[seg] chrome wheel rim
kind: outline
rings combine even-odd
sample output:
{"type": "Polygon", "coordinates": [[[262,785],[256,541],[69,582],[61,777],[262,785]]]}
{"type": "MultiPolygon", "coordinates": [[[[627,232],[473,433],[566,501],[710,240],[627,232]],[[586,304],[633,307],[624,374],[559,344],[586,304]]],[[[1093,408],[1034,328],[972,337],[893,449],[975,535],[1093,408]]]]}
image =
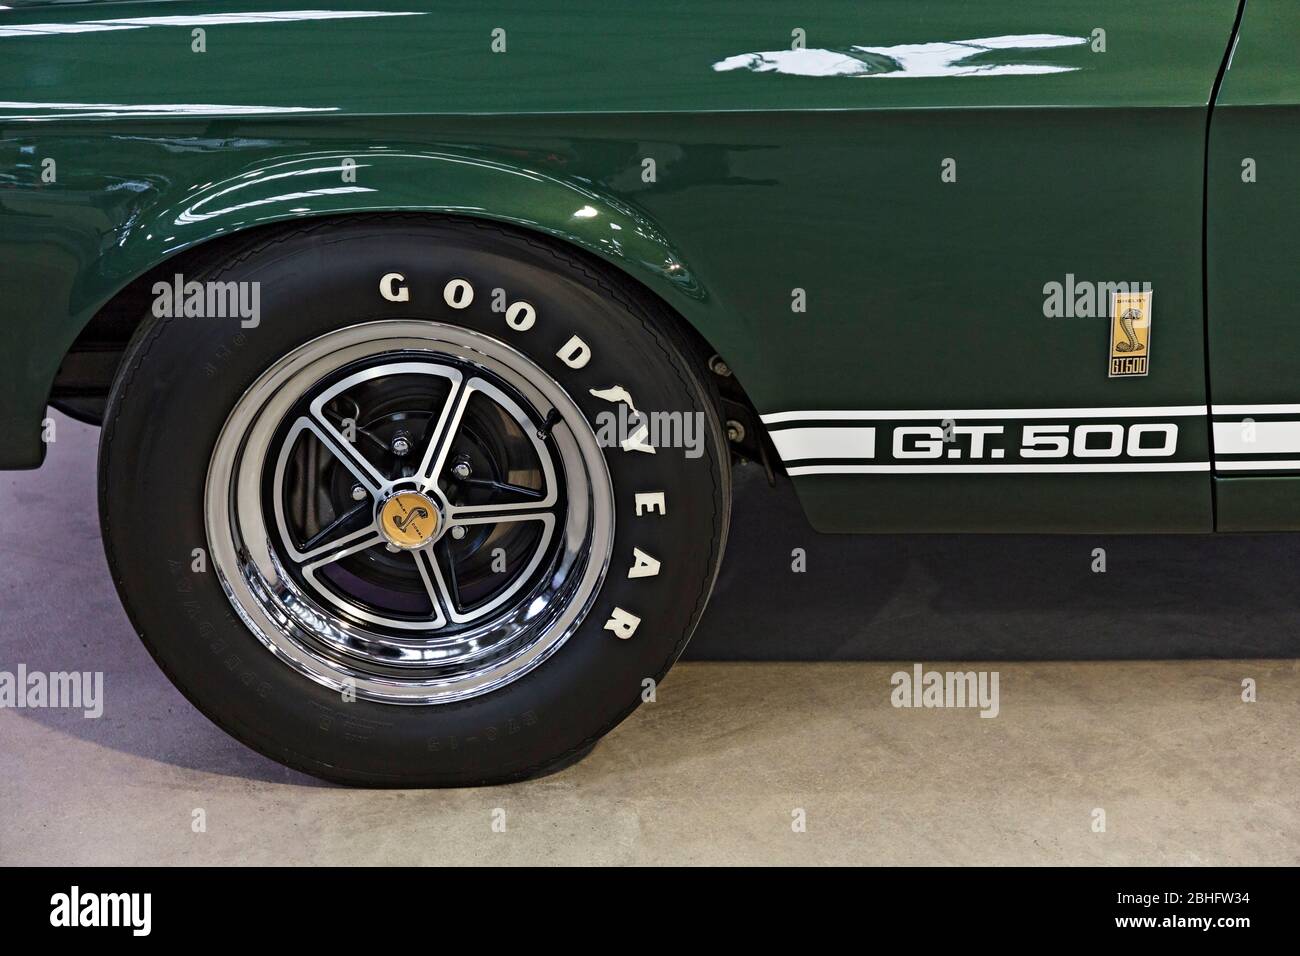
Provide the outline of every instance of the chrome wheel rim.
{"type": "Polygon", "coordinates": [[[526,674],[564,644],[584,618],[607,570],[613,535],[613,499],[608,470],[591,425],[562,387],[526,356],[496,339],[431,321],[378,321],[331,332],[295,349],[262,374],[234,406],[215,445],[206,480],[205,522],[213,566],[237,613],[270,651],[311,680],[360,698],[399,704],[435,704],[484,694],[526,674]]]}

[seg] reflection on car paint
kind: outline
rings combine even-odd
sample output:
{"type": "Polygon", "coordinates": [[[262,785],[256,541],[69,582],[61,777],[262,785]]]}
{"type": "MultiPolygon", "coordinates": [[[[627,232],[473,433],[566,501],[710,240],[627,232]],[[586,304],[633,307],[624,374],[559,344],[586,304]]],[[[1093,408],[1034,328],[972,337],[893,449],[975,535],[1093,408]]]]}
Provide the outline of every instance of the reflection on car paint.
{"type": "Polygon", "coordinates": [[[139,104],[0,101],[0,109],[62,110],[67,112],[5,116],[6,120],[48,121],[53,119],[130,117],[141,118],[195,115],[212,116],[246,116],[334,112],[338,107],[279,106],[203,104],[139,104]]]}
{"type": "Polygon", "coordinates": [[[1079,68],[1044,64],[976,64],[967,62],[976,56],[994,51],[1043,49],[1086,44],[1089,38],[1049,34],[1030,34],[952,41],[875,47],[854,45],[844,50],[818,49],[794,49],[738,54],[713,63],[713,71],[745,70],[807,76],[850,76],[870,78],[900,78],[972,76],[1027,75],[1072,72],[1079,68]]]}
{"type": "Polygon", "coordinates": [[[300,10],[262,12],[117,18],[85,21],[68,24],[53,23],[0,26],[0,38],[31,37],[140,29],[152,26],[169,26],[184,27],[236,25],[252,23],[268,23],[426,15],[422,12],[300,10]]]}

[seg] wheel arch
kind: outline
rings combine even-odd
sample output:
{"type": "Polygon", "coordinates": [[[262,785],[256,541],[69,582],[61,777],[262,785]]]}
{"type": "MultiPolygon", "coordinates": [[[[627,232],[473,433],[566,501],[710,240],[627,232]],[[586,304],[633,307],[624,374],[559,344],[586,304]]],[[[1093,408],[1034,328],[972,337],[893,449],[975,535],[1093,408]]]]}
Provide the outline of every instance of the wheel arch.
{"type": "Polygon", "coordinates": [[[696,347],[712,356],[723,319],[703,280],[660,226],[639,209],[588,184],[525,167],[451,153],[397,151],[371,148],[310,153],[263,163],[139,212],[117,242],[104,251],[89,282],[103,289],[94,306],[77,318],[50,384],[50,403],[71,416],[94,422],[124,346],[149,307],[153,283],[265,236],[267,231],[290,228],[309,220],[412,214],[487,220],[508,225],[591,256],[660,302],[696,347]]]}

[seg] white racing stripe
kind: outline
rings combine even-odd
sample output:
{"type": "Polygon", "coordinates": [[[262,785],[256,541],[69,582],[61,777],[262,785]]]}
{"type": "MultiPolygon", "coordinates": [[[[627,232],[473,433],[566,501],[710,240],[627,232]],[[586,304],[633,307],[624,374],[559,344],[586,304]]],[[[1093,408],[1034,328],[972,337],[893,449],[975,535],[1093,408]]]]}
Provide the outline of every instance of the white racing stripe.
{"type": "Polygon", "coordinates": [[[1287,404],[1040,408],[889,410],[804,410],[769,413],[760,417],[765,424],[795,426],[768,430],[790,476],[816,475],[1025,474],[1073,474],[1232,471],[1300,471],[1300,403],[1287,404]],[[1109,462],[958,464],[876,464],[861,461],[876,457],[877,427],[853,423],[892,421],[1020,421],[1034,419],[1120,419],[1198,417],[1206,416],[1295,415],[1293,420],[1251,422],[1247,428],[1241,421],[1214,421],[1211,426],[1214,455],[1244,457],[1200,462],[1109,462]],[[799,465],[810,459],[833,460],[837,463],[799,465]],[[1283,454],[1297,456],[1289,459],[1267,459],[1256,457],[1283,454]],[[799,427],[804,422],[827,423],[799,427]]]}
{"type": "Polygon", "coordinates": [[[1300,415],[1300,404],[1290,403],[1269,404],[1219,404],[1211,406],[1212,414],[1218,416],[1242,416],[1239,420],[1213,423],[1212,430],[1216,472],[1278,471],[1300,470],[1300,459],[1264,459],[1256,456],[1284,454],[1300,455],[1300,419],[1273,421],[1249,421],[1251,415],[1300,415]],[[1218,458],[1221,454],[1247,456],[1235,460],[1218,458]]]}
{"type": "Polygon", "coordinates": [[[875,428],[846,426],[825,428],[811,427],[776,430],[769,432],[783,462],[788,462],[807,459],[855,459],[875,457],[875,428]]]}
{"type": "MultiPolygon", "coordinates": [[[[808,475],[895,474],[1001,474],[1024,473],[1089,473],[1122,472],[1205,472],[1210,470],[1210,462],[1201,462],[1038,464],[976,465],[889,465],[839,464],[796,466],[786,469],[791,477],[808,475]]],[[[1294,465],[1300,468],[1300,461],[1294,465]]]]}
{"type": "MultiPolygon", "coordinates": [[[[1247,426],[1237,422],[1214,422],[1213,427],[1214,449],[1216,456],[1229,454],[1253,456],[1290,453],[1300,455],[1300,421],[1264,421],[1251,423],[1247,426]]],[[[1220,467],[1226,465],[1220,461],[1220,467]]]]}
{"type": "MultiPolygon", "coordinates": [[[[879,463],[877,456],[877,423],[909,421],[998,422],[1008,425],[1015,422],[1098,419],[1204,418],[1210,409],[1204,405],[1163,406],[899,410],[816,410],[777,412],[760,416],[765,424],[778,426],[768,431],[789,475],[891,475],[953,474],[964,475],[1145,473],[1158,472],[1208,472],[1211,466],[1209,461],[1090,461],[1077,459],[1096,455],[1076,453],[1075,461],[977,463],[903,462],[879,463]]],[[[987,448],[981,435],[971,451],[974,458],[1003,458],[1008,450],[998,447],[987,448]]],[[[1151,425],[1145,424],[1130,426],[1137,430],[1161,428],[1176,436],[1175,424],[1151,425]]],[[[1122,429],[1121,425],[1079,425],[1079,436],[1087,429],[1122,429]]],[[[948,450],[944,459],[962,458],[962,450],[948,450]]],[[[1147,457],[1151,451],[1130,452],[1130,457],[1147,457]]],[[[1049,442],[1057,438],[1054,431],[1052,438],[1037,436],[1035,442],[1049,442]]],[[[1045,457],[1040,446],[1037,454],[1027,453],[1024,457],[1045,457]]],[[[1119,457],[1119,449],[1097,457],[1119,457]]],[[[973,426],[959,431],[981,432],[981,427],[973,426]]],[[[992,426],[986,431],[1002,433],[1002,426],[992,426]]],[[[1067,431],[1075,426],[1065,423],[1060,430],[1067,431]]],[[[884,444],[890,446],[890,434],[884,435],[884,444]]],[[[897,457],[919,457],[911,452],[897,457]]],[[[895,445],[900,431],[892,432],[895,445]]],[[[918,429],[901,427],[904,433],[918,429]]]]}
{"type": "Polygon", "coordinates": [[[1214,415],[1241,415],[1264,414],[1300,414],[1300,404],[1234,405],[1212,405],[1211,410],[1214,415]]]}
{"type": "Polygon", "coordinates": [[[956,421],[976,419],[1098,418],[1183,417],[1208,415],[1208,408],[1204,405],[1187,405],[1183,406],[1157,406],[1082,408],[956,409],[920,410],[824,410],[776,412],[762,415],[761,420],[767,425],[804,421],[824,421],[950,419],[956,421]]]}
{"type": "Polygon", "coordinates": [[[1288,460],[1216,460],[1215,465],[1216,470],[1225,471],[1276,470],[1300,470],[1300,459],[1292,459],[1288,460]]]}

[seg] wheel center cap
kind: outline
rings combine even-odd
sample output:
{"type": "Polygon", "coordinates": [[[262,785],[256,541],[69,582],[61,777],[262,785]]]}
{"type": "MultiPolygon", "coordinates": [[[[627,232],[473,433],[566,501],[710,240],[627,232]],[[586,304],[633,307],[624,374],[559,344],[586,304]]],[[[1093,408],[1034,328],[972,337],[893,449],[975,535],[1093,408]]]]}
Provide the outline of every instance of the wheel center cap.
{"type": "Polygon", "coordinates": [[[436,537],[442,524],[440,511],[432,499],[423,493],[412,491],[402,491],[385,498],[379,508],[379,523],[381,531],[390,543],[401,549],[412,550],[425,546],[436,537]]]}

